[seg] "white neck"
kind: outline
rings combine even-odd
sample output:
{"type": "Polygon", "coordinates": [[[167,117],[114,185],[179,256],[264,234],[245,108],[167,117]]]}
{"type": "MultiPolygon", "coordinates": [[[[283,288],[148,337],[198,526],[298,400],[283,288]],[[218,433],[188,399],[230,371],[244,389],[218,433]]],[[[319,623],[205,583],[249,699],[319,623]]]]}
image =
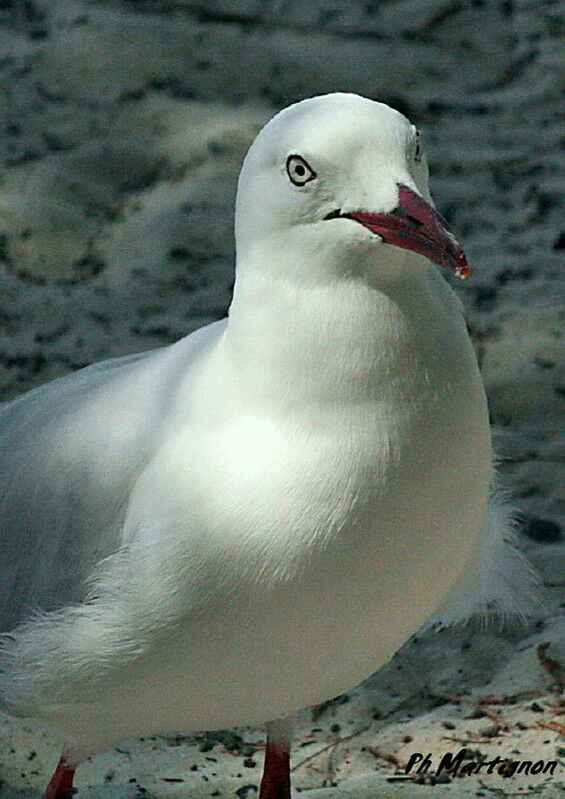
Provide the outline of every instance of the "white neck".
{"type": "Polygon", "coordinates": [[[226,335],[226,347],[242,388],[257,402],[289,407],[371,401],[379,397],[379,392],[388,392],[392,397],[431,389],[430,380],[456,383],[458,374],[468,380],[470,363],[474,363],[474,355],[467,335],[458,300],[435,270],[419,261],[410,280],[400,279],[378,289],[358,275],[335,276],[331,281],[318,279],[310,272],[308,282],[296,279],[297,268],[287,279],[282,269],[242,268],[238,273],[226,335]]]}

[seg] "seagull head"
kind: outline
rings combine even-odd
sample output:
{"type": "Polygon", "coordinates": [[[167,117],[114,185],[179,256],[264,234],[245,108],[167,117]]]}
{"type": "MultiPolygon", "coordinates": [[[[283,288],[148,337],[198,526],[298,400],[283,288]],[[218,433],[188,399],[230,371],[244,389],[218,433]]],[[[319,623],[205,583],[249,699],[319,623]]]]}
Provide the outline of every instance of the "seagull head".
{"type": "Polygon", "coordinates": [[[325,264],[327,269],[368,272],[375,274],[409,275],[429,260],[441,267],[448,267],[464,278],[470,272],[465,254],[443,218],[435,209],[429,192],[427,163],[420,134],[405,116],[388,106],[354,94],[336,93],[306,99],[288,107],[271,119],[258,135],[247,154],[239,179],[236,207],[236,239],[239,261],[265,262],[268,252],[284,254],[290,268],[302,268],[300,264],[325,264]]]}

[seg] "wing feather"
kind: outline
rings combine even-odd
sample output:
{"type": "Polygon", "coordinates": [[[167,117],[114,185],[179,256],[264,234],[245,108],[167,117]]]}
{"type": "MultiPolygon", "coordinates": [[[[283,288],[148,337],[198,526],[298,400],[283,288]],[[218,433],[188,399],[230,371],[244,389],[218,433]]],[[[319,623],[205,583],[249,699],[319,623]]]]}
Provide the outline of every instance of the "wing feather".
{"type": "Polygon", "coordinates": [[[196,355],[222,333],[224,321],[198,330],[170,347],[98,363],[26,393],[0,409],[0,631],[9,630],[33,610],[49,611],[83,600],[88,590],[86,580],[100,561],[120,548],[123,522],[131,489],[145,463],[155,451],[176,389],[196,355]]]}
{"type": "Polygon", "coordinates": [[[519,549],[516,531],[516,525],[511,506],[503,491],[496,483],[496,476],[494,473],[490,500],[475,555],[470,561],[466,569],[449,594],[441,609],[431,622],[431,626],[447,627],[473,620],[483,625],[503,625],[509,622],[523,623],[542,612],[545,606],[545,598],[540,576],[519,549]]]}

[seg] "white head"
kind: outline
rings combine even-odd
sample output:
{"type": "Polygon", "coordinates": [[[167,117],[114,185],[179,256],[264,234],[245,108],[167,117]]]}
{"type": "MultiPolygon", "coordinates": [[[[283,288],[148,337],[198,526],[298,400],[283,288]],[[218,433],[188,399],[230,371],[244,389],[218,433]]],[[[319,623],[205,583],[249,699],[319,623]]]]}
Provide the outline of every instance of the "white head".
{"type": "Polygon", "coordinates": [[[450,266],[463,275],[468,271],[465,257],[445,222],[434,210],[428,188],[428,170],[418,131],[402,114],[386,105],[353,94],[335,93],[303,100],[285,109],[268,122],[256,138],[245,159],[239,181],[236,208],[236,238],[239,265],[266,263],[269,253],[288,253],[287,264],[298,272],[313,262],[331,272],[377,273],[382,270],[409,275],[410,271],[425,266],[424,256],[443,266],[450,266]]]}

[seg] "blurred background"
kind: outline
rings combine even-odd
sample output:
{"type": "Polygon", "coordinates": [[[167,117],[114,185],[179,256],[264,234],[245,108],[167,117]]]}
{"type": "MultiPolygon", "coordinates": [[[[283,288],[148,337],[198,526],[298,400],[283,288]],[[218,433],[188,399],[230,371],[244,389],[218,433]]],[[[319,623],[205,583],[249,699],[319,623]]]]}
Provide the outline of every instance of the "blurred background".
{"type": "MultiPolygon", "coordinates": [[[[260,126],[281,107],[305,97],[331,91],[352,91],[392,104],[420,127],[428,153],[434,199],[464,245],[474,269],[471,279],[453,286],[464,301],[488,393],[503,475],[521,514],[522,540],[551,586],[563,581],[563,548],[559,522],[558,488],[564,477],[559,465],[558,412],[565,388],[558,355],[562,352],[558,268],[565,240],[560,228],[559,83],[559,4],[550,0],[221,0],[0,0],[0,399],[6,400],[32,387],[100,359],[164,345],[225,314],[230,301],[234,265],[233,206],[237,176],[245,152],[260,126]]],[[[446,652],[425,663],[429,677],[446,652]]],[[[490,671],[510,654],[505,649],[490,671]]]]}

